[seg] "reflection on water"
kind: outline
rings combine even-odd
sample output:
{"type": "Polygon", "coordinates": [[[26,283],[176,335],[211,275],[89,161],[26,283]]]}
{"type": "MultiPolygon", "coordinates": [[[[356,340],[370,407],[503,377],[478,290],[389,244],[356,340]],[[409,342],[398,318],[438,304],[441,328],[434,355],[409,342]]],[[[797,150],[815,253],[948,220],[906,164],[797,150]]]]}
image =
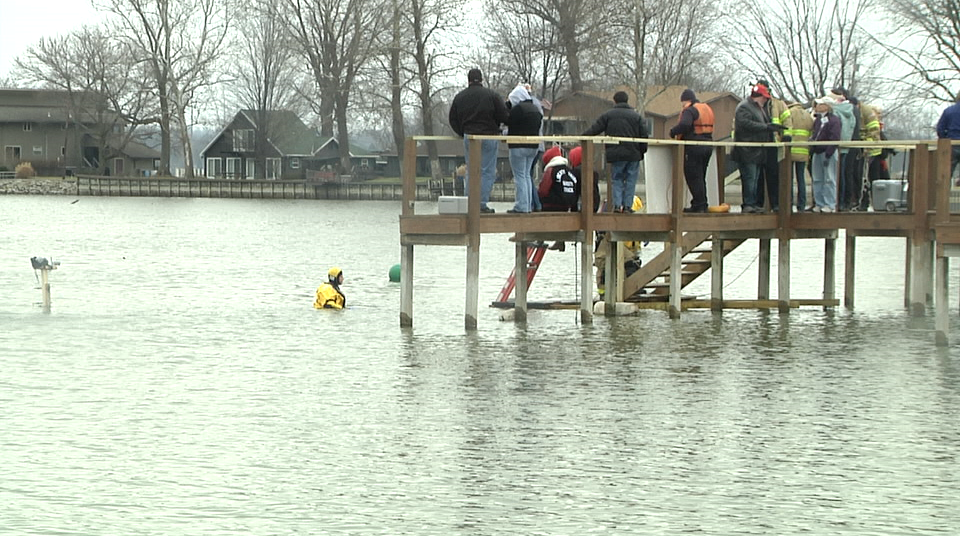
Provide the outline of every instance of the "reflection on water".
{"type": "MultiPolygon", "coordinates": [[[[497,321],[497,310],[482,308],[478,332],[463,331],[464,254],[461,248],[417,248],[414,328],[398,328],[399,288],[387,280],[388,268],[399,261],[397,206],[393,203],[81,198],[0,197],[0,286],[5,294],[0,303],[0,403],[0,527],[10,534],[731,534],[952,534],[958,530],[960,369],[956,348],[934,348],[931,318],[912,319],[902,312],[902,242],[860,239],[859,266],[886,266],[883,278],[867,269],[858,274],[857,310],[687,312],[678,322],[659,312],[579,324],[577,311],[532,311],[526,326],[497,321]],[[332,263],[345,269],[348,311],[313,311],[311,294],[332,263]],[[29,257],[40,253],[64,262],[52,276],[53,312],[43,315],[29,257]]],[[[538,299],[568,298],[577,289],[576,256],[569,252],[546,260],[531,291],[538,299]]],[[[493,299],[512,263],[512,245],[503,237],[483,237],[480,300],[493,299]]],[[[822,243],[810,242],[794,251],[794,293],[820,289],[822,243]]],[[[725,291],[730,297],[755,293],[756,273],[748,271],[725,291]]],[[[738,273],[753,261],[755,247],[729,259],[730,273],[738,273]]]]}

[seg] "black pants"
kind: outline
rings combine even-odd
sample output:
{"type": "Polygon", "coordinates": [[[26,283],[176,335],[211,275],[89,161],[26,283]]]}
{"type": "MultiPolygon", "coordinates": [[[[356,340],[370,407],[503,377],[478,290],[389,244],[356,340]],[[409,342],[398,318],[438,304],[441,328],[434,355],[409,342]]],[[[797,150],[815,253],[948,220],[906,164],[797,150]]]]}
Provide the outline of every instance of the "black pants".
{"type": "Polygon", "coordinates": [[[712,147],[706,146],[688,146],[684,152],[684,175],[686,183],[692,195],[691,208],[696,209],[706,209],[708,205],[707,197],[707,193],[705,181],[706,173],[713,151],[712,147]]]}
{"type": "MultiPolygon", "coordinates": [[[[779,162],[777,158],[778,152],[776,148],[764,148],[764,161],[760,166],[760,175],[757,186],[758,194],[757,199],[759,203],[763,202],[765,190],[768,193],[769,205],[773,210],[777,210],[779,206],[779,162]]],[[[789,159],[789,154],[784,156],[789,159]]]]}
{"type": "Polygon", "coordinates": [[[851,148],[848,152],[842,155],[841,169],[842,173],[840,181],[842,183],[838,197],[838,207],[849,208],[859,205],[863,186],[863,159],[861,149],[851,148]]]}

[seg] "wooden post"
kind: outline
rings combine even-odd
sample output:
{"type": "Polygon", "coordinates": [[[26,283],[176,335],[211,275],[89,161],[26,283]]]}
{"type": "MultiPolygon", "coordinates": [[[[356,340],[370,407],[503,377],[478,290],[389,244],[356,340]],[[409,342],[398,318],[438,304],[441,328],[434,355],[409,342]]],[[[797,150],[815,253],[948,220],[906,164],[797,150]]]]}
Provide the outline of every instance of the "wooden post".
{"type": "Polygon", "coordinates": [[[758,300],[769,300],[770,291],[771,248],[771,240],[766,238],[761,238],[759,246],[759,260],[758,295],[758,300]]]}
{"type": "Polygon", "coordinates": [[[723,307],[723,240],[715,234],[712,238],[711,267],[711,310],[716,311],[722,311],[723,307]]]}
{"type": "Polygon", "coordinates": [[[779,181],[778,195],[778,205],[779,209],[777,217],[778,223],[777,237],[778,241],[778,311],[782,314],[789,313],[790,309],[791,247],[791,223],[793,203],[791,201],[791,195],[793,183],[792,178],[792,167],[790,157],[790,144],[783,146],[784,156],[780,161],[778,177],[779,181]]]}
{"type": "Polygon", "coordinates": [[[911,294],[912,286],[911,288],[912,275],[911,273],[912,261],[911,257],[912,253],[912,238],[907,237],[905,244],[905,261],[904,294],[904,308],[909,310],[911,302],[911,294]]]}
{"type": "Polygon", "coordinates": [[[481,141],[471,138],[469,144],[469,151],[470,161],[468,174],[470,178],[468,188],[467,240],[465,316],[464,320],[466,329],[473,330],[477,329],[478,311],[480,231],[479,227],[480,211],[480,190],[482,179],[480,174],[481,164],[481,141]]]}
{"type": "Polygon", "coordinates": [[[910,206],[913,212],[913,223],[911,261],[911,270],[910,313],[915,316],[925,316],[927,299],[931,292],[929,283],[932,279],[932,272],[929,229],[927,227],[927,216],[929,173],[929,162],[930,158],[928,144],[922,143],[917,145],[914,155],[911,180],[909,186],[910,206]]]}
{"type": "Polygon", "coordinates": [[[835,297],[835,272],[836,250],[836,238],[829,238],[825,240],[824,265],[823,298],[826,300],[833,300],[835,297]]]}
{"type": "Polygon", "coordinates": [[[527,269],[528,245],[526,242],[518,240],[515,245],[515,266],[514,270],[515,278],[515,295],[514,320],[518,322],[526,322],[527,318],[527,294],[528,286],[527,269]]]}
{"type": "Polygon", "coordinates": [[[41,274],[42,305],[43,312],[49,313],[51,309],[51,296],[49,278],[49,273],[53,268],[52,266],[47,268],[43,268],[40,270],[41,274]]]}
{"type": "MultiPolygon", "coordinates": [[[[411,327],[413,323],[413,284],[414,262],[414,246],[410,244],[402,244],[401,255],[401,275],[400,320],[400,327],[411,327]]],[[[405,142],[402,175],[402,193],[401,216],[414,216],[415,209],[416,141],[412,138],[408,138],[405,142]]]]}
{"type": "Polygon", "coordinates": [[[605,291],[604,298],[604,312],[605,316],[614,316],[615,314],[618,297],[622,292],[622,286],[617,286],[615,265],[618,258],[617,242],[612,242],[610,231],[608,231],[608,236],[607,255],[604,265],[604,287],[605,291]]]}
{"type": "Polygon", "coordinates": [[[669,245],[670,249],[670,261],[669,304],[668,309],[670,319],[676,319],[680,318],[682,307],[681,303],[682,263],[682,245],[680,241],[679,233],[676,233],[675,240],[671,241],[669,245]]]}
{"type": "Polygon", "coordinates": [[[927,294],[927,274],[931,272],[929,248],[930,244],[928,240],[915,238],[912,240],[911,263],[911,269],[910,312],[912,316],[924,316],[926,312],[927,294]]]}
{"type": "MultiPolygon", "coordinates": [[[[778,243],[778,309],[781,314],[789,313],[790,309],[791,248],[789,239],[779,238],[778,243]]],[[[780,206],[781,211],[785,210],[789,213],[791,210],[788,200],[788,207],[780,206]]],[[[783,201],[781,196],[781,203],[783,201]]]]}
{"type": "Polygon", "coordinates": [[[844,286],[844,307],[850,309],[854,309],[855,287],[855,277],[856,269],[855,265],[856,255],[856,236],[849,230],[847,230],[845,240],[845,263],[844,286]]]}
{"type": "Polygon", "coordinates": [[[938,256],[936,260],[936,287],[935,310],[935,338],[937,346],[948,346],[949,342],[948,290],[949,258],[944,256],[938,256]]]}
{"type": "Polygon", "coordinates": [[[594,202],[593,176],[595,145],[592,141],[586,140],[582,143],[583,149],[583,173],[581,213],[581,225],[583,236],[580,252],[581,275],[580,288],[581,299],[580,308],[581,324],[589,324],[593,322],[593,256],[594,214],[593,210],[594,202]]]}

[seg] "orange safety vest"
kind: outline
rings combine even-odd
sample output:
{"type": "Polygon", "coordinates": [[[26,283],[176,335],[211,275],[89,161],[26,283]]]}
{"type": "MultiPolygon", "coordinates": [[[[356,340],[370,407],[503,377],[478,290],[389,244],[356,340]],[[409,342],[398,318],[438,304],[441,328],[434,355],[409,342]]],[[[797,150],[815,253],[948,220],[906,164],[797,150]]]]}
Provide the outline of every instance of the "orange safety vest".
{"type": "Polygon", "coordinates": [[[693,125],[695,134],[712,134],[714,127],[714,114],[712,108],[707,104],[700,102],[693,103],[693,105],[698,112],[698,118],[695,120],[693,125]]]}

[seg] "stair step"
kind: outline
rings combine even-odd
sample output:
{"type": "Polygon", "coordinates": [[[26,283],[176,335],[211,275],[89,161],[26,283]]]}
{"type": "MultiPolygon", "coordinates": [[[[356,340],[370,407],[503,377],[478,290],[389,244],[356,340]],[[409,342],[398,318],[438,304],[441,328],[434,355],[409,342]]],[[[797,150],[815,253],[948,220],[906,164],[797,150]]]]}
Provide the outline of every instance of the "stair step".
{"type": "Polygon", "coordinates": [[[680,264],[701,265],[709,265],[712,261],[709,259],[682,259],[680,264]]]}

